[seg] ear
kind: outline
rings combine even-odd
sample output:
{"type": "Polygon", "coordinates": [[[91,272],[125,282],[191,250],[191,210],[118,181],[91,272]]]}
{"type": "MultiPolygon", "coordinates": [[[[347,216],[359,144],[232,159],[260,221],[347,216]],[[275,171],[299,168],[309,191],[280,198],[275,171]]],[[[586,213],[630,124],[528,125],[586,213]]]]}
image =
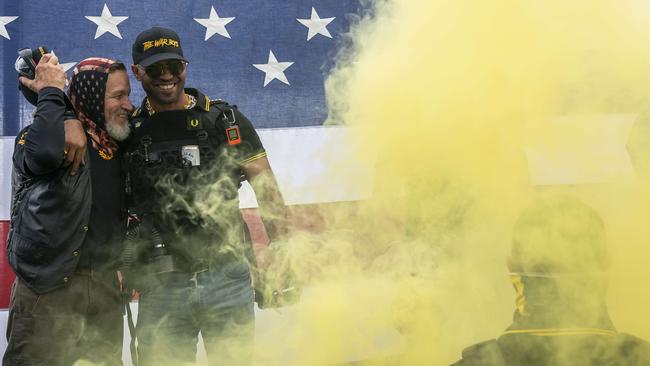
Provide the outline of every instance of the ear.
{"type": "Polygon", "coordinates": [[[131,70],[135,77],[137,81],[142,81],[142,76],[141,72],[142,72],[138,66],[134,64],[131,65],[131,70]]]}

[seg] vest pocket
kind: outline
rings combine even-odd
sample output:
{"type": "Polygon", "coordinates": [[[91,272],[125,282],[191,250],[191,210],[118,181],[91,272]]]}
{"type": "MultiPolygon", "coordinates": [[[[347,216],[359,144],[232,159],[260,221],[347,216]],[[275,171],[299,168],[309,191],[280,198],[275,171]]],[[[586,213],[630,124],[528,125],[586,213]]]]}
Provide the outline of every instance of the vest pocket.
{"type": "Polygon", "coordinates": [[[32,264],[41,264],[46,263],[52,259],[53,250],[47,243],[35,241],[28,238],[13,231],[9,245],[13,252],[22,262],[32,264]]]}

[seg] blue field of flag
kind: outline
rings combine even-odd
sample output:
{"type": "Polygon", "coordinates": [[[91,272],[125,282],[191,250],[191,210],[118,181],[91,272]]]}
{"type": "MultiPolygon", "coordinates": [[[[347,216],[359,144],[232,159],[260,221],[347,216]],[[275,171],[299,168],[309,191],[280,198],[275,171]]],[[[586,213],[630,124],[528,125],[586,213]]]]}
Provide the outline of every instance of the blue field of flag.
{"type": "MultiPolygon", "coordinates": [[[[70,68],[78,61],[93,55],[119,59],[128,66],[132,63],[131,46],[138,33],[152,26],[161,26],[173,29],[179,34],[185,56],[189,61],[186,86],[198,88],[212,98],[220,98],[238,106],[258,128],[313,126],[320,125],[328,118],[323,83],[337,52],[345,42],[345,34],[362,11],[358,0],[316,1],[293,0],[289,1],[191,0],[135,1],[129,0],[79,1],[32,0],[28,1],[3,1],[0,7],[0,57],[2,64],[0,75],[0,135],[13,136],[26,124],[30,123],[32,106],[26,103],[18,90],[14,63],[18,48],[44,45],[55,51],[61,63],[70,68]]],[[[144,93],[131,75],[133,104],[139,105],[144,93]]]]}

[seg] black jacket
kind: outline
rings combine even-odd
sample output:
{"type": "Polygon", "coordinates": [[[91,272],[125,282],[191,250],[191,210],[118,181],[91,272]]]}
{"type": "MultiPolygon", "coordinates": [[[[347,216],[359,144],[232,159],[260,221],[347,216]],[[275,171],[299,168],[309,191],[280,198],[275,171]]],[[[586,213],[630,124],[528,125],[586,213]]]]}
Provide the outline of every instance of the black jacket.
{"type": "Polygon", "coordinates": [[[11,221],[7,244],[8,261],[18,276],[33,291],[40,294],[56,289],[65,285],[76,268],[79,260],[79,250],[86,236],[91,208],[90,158],[86,157],[86,164],[80,167],[78,173],[73,177],[63,165],[64,131],[64,119],[65,105],[63,92],[55,88],[45,88],[40,93],[33,123],[21,131],[16,140],[13,159],[11,221]]]}

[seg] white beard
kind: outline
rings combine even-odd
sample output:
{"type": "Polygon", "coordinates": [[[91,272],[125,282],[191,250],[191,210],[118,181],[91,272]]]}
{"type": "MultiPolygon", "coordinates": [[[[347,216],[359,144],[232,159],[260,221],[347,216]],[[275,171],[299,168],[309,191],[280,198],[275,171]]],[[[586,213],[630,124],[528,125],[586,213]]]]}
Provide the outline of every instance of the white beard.
{"type": "Polygon", "coordinates": [[[127,122],[123,124],[119,124],[112,120],[108,120],[106,124],[106,129],[108,134],[113,138],[118,141],[123,141],[129,136],[130,132],[130,124],[127,122]]]}

